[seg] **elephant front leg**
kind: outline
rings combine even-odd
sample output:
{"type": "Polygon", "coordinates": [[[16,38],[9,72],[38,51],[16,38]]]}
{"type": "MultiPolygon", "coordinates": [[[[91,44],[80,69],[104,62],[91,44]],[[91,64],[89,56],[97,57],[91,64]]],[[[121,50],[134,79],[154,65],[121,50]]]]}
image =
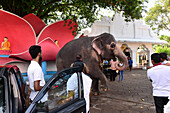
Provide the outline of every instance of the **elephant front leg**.
{"type": "Polygon", "coordinates": [[[107,79],[105,75],[99,70],[100,71],[95,71],[97,72],[93,73],[92,77],[93,81],[92,86],[92,90],[94,94],[94,95],[98,95],[99,93],[99,81],[100,79],[101,83],[100,89],[103,91],[108,91],[108,88],[106,83],[107,79]]]}

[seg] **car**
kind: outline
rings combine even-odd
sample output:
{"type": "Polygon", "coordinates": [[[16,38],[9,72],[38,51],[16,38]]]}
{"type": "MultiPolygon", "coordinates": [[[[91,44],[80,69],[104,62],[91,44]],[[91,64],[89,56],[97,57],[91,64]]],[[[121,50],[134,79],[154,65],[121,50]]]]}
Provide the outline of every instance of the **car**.
{"type": "Polygon", "coordinates": [[[21,113],[25,111],[26,109],[26,98],[25,87],[26,85],[23,80],[22,76],[18,67],[13,65],[8,65],[6,66],[0,66],[0,113],[21,113]]]}
{"type": "Polygon", "coordinates": [[[77,67],[70,68],[62,70],[63,71],[57,72],[51,77],[44,86],[39,92],[34,99],[30,105],[26,108],[25,88],[25,84],[17,66],[1,66],[0,75],[0,99],[3,100],[0,104],[0,112],[13,113],[18,113],[22,112],[29,113],[77,113],[86,113],[86,104],[85,99],[83,93],[84,93],[83,89],[82,76],[80,71],[81,69],[77,67]],[[68,95],[68,88],[67,83],[74,72],[75,74],[76,72],[77,80],[76,82],[77,86],[77,91],[74,92],[72,96],[68,95]],[[47,95],[47,99],[43,102],[41,100],[47,95]],[[12,95],[10,96],[6,96],[10,94],[12,95]]]}

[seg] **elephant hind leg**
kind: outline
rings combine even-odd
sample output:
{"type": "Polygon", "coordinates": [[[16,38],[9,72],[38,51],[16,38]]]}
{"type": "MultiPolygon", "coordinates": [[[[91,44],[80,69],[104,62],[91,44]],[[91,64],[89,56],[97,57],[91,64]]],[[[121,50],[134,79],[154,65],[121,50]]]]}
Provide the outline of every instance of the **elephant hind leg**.
{"type": "Polygon", "coordinates": [[[99,85],[99,79],[93,78],[92,76],[92,81],[93,79],[92,84],[92,94],[96,96],[99,95],[99,87],[98,89],[99,85]]]}
{"type": "Polygon", "coordinates": [[[102,73],[104,72],[99,71],[98,74],[99,75],[100,75],[98,79],[100,80],[101,86],[100,84],[100,89],[103,91],[108,91],[107,80],[106,76],[102,73]]]}

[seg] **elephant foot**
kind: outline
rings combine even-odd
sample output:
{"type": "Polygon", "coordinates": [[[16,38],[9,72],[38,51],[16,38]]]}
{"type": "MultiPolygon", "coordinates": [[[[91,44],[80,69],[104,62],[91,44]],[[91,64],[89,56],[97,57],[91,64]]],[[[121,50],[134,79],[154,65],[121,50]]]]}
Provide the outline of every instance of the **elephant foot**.
{"type": "Polygon", "coordinates": [[[98,89],[92,89],[92,95],[97,96],[98,96],[100,92],[99,91],[98,89]]]}
{"type": "Polygon", "coordinates": [[[98,96],[99,94],[99,92],[93,92],[94,97],[95,96],[98,96]]]}
{"type": "Polygon", "coordinates": [[[100,88],[101,91],[106,91],[104,92],[108,91],[108,88],[100,88]]]}
{"type": "Polygon", "coordinates": [[[108,91],[108,87],[103,85],[102,84],[100,90],[103,91],[108,91]]]}

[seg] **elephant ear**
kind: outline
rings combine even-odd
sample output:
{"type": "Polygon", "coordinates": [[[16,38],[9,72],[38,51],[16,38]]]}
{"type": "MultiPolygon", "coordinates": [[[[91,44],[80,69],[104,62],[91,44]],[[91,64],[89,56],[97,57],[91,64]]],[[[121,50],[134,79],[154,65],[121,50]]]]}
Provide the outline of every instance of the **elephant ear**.
{"type": "Polygon", "coordinates": [[[103,47],[103,46],[102,42],[101,37],[97,37],[95,38],[94,38],[92,42],[91,43],[91,44],[94,49],[98,54],[99,55],[101,55],[103,47]]]}

